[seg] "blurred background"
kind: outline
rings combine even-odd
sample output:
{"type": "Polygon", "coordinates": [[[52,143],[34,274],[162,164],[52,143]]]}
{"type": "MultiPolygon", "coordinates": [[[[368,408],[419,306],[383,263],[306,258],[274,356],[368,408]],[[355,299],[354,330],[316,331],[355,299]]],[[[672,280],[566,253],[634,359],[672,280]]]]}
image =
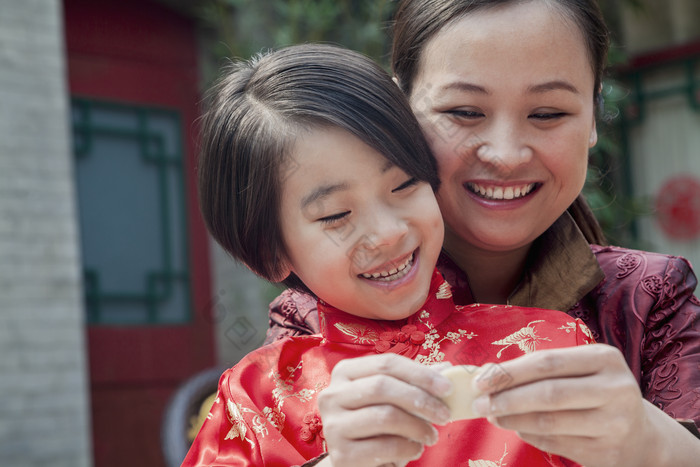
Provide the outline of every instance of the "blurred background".
{"type": "MultiPolygon", "coordinates": [[[[366,53],[387,66],[389,50],[388,24],[396,2],[385,0],[0,0],[0,466],[178,466],[181,448],[171,438],[192,429],[194,376],[211,367],[215,375],[263,342],[267,326],[267,306],[280,290],[255,278],[210,241],[198,213],[194,178],[200,98],[228,57],[246,57],[266,49],[306,41],[332,41],[366,53]]],[[[614,36],[598,145],[592,152],[586,194],[613,244],[684,256],[700,265],[700,3],[696,0],[601,0],[614,36]]]]}

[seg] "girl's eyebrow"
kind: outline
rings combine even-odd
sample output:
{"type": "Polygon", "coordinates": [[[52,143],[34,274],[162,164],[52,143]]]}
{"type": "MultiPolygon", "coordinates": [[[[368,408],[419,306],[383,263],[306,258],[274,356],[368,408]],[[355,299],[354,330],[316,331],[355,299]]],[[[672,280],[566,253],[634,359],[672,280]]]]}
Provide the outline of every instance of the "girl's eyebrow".
{"type": "Polygon", "coordinates": [[[336,192],[348,189],[348,183],[339,183],[341,184],[324,185],[317,187],[309,194],[302,198],[301,203],[301,208],[304,209],[309,205],[318,200],[327,197],[336,192]]]}

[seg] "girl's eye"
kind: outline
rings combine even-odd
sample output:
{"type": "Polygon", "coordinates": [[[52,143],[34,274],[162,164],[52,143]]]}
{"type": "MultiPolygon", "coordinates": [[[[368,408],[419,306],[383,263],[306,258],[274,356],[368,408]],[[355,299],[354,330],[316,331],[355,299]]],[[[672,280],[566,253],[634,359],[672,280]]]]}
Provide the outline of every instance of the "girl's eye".
{"type": "Polygon", "coordinates": [[[348,215],[350,214],[350,211],[347,211],[328,216],[323,217],[316,220],[319,221],[325,225],[331,225],[340,221],[348,215]]]}
{"type": "Polygon", "coordinates": [[[453,109],[455,110],[450,110],[446,112],[448,114],[452,116],[457,118],[470,120],[472,119],[476,119],[484,117],[484,115],[482,112],[474,110],[467,110],[453,109]]]}
{"type": "Polygon", "coordinates": [[[394,193],[399,192],[417,184],[419,181],[417,178],[413,177],[412,178],[395,188],[390,192],[394,193]]]}
{"type": "Polygon", "coordinates": [[[538,120],[543,121],[547,121],[554,120],[562,118],[568,114],[564,112],[550,112],[552,113],[545,112],[541,113],[535,113],[530,115],[529,117],[538,120]]]}

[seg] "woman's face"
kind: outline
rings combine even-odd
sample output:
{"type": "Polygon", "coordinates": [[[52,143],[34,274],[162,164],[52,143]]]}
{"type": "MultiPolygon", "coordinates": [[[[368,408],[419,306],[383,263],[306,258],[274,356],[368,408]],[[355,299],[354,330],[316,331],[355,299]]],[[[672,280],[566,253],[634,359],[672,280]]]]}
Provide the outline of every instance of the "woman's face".
{"type": "Polygon", "coordinates": [[[584,184],[589,149],[597,142],[593,100],[594,76],[581,31],[558,10],[538,1],[496,8],[468,15],[449,24],[428,42],[424,50],[410,100],[438,162],[441,185],[437,197],[446,225],[445,248],[458,251],[466,246],[492,252],[508,252],[527,246],[556,220],[576,198],[584,184]]]}

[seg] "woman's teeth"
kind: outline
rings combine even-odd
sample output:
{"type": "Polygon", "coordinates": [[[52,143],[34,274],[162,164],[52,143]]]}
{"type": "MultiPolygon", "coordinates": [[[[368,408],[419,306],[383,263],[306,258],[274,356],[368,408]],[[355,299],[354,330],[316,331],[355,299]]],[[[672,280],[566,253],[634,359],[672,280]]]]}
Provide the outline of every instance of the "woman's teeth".
{"type": "Polygon", "coordinates": [[[534,183],[527,184],[520,186],[498,187],[487,187],[474,183],[467,183],[468,189],[474,193],[479,195],[483,198],[497,200],[510,200],[520,198],[525,196],[531,192],[535,188],[536,184],[534,183]]]}
{"type": "Polygon", "coordinates": [[[413,263],[413,254],[412,253],[408,259],[405,262],[399,266],[388,271],[376,272],[371,274],[367,273],[362,273],[361,276],[367,279],[382,281],[393,281],[401,278],[405,276],[409,271],[413,263]]]}

